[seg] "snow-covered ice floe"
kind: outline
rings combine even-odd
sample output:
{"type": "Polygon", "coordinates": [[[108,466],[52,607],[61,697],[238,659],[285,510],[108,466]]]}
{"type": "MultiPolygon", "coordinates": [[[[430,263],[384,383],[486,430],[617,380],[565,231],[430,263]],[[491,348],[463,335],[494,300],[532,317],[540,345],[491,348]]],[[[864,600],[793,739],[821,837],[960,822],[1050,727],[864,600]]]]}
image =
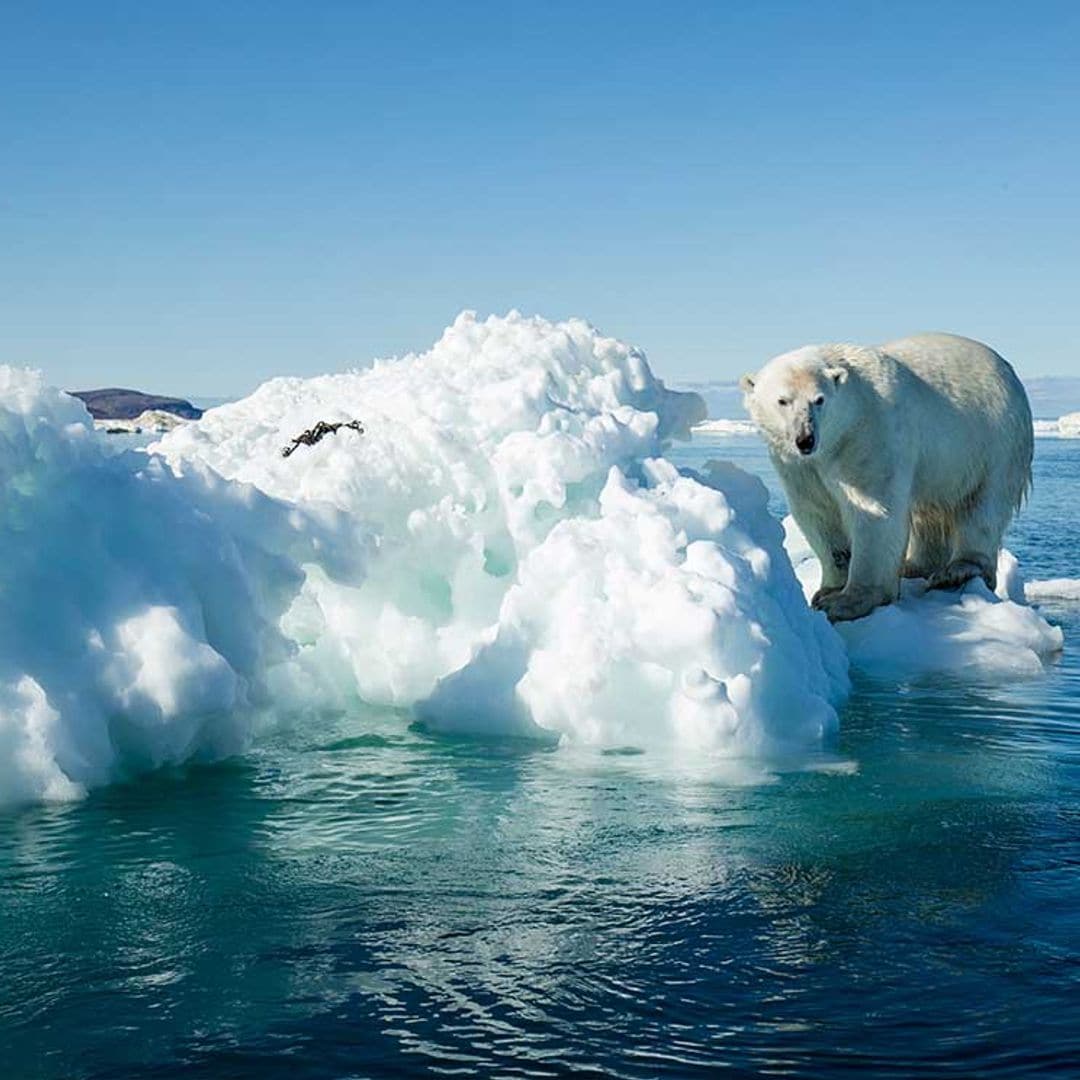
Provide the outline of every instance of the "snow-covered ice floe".
{"type": "MultiPolygon", "coordinates": [[[[921,579],[903,581],[900,602],[879,609],[861,620],[836,625],[846,644],[851,667],[869,674],[906,677],[929,673],[972,673],[983,679],[1005,679],[1021,674],[1036,674],[1063,648],[1063,632],[1025,604],[1025,587],[1016,558],[1004,548],[999,555],[996,592],[992,592],[982,580],[971,581],[959,591],[927,590],[921,579]]],[[[820,565],[792,516],[784,519],[785,546],[808,599],[820,585],[820,565]]],[[[1036,599],[1029,585],[1026,599],[1036,599]]]]}
{"type": "Polygon", "coordinates": [[[640,353],[576,320],[556,324],[515,314],[481,321],[466,312],[429,352],[346,374],[270,381],[248,397],[169,433],[148,453],[108,446],[79,402],[24,371],[0,371],[0,802],[76,796],[87,788],[167,763],[231,753],[244,746],[259,710],[344,705],[359,699],[412,709],[434,728],[533,735],[587,744],[649,745],[720,756],[815,749],[836,723],[835,707],[847,692],[846,662],[839,637],[803,600],[760,483],[731,467],[704,477],[683,476],[661,457],[665,444],[702,418],[700,398],[667,390],[640,353]],[[283,458],[281,450],[313,423],[362,420],[364,433],[346,427],[283,458]]]}

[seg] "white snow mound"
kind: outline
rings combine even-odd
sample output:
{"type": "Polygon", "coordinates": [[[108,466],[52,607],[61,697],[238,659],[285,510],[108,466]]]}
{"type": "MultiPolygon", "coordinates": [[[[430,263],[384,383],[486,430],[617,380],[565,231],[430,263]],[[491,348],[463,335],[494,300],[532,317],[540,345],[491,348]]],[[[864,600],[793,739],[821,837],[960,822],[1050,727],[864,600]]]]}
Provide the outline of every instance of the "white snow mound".
{"type": "Polygon", "coordinates": [[[570,740],[610,746],[694,747],[709,752],[774,752],[816,746],[837,720],[831,704],[847,692],[846,662],[836,636],[822,616],[808,610],[780,545],[782,530],[768,512],[765,485],[732,466],[714,464],[707,485],[679,473],[667,460],[646,460],[637,484],[613,466],[600,496],[598,516],[564,520],[524,559],[518,582],[506,593],[493,639],[462,669],[446,678],[421,708],[421,715],[443,730],[506,731],[509,717],[520,734],[548,732],[570,740]]]}
{"type": "MultiPolygon", "coordinates": [[[[846,645],[852,668],[874,675],[906,676],[930,673],[968,672],[992,679],[1039,673],[1063,647],[1063,632],[1025,604],[1025,586],[1016,558],[1004,548],[999,555],[996,594],[980,580],[970,582],[958,591],[927,591],[922,580],[903,581],[900,602],[880,608],[863,619],[835,625],[846,645]]],[[[820,565],[791,515],[784,518],[785,546],[808,599],[820,585],[820,565]]]]}

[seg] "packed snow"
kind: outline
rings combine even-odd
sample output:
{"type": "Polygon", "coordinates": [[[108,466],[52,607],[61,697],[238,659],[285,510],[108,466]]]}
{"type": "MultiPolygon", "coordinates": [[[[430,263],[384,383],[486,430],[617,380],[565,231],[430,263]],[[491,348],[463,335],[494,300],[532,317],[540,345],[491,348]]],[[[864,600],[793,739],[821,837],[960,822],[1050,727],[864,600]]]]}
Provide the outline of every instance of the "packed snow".
{"type": "Polygon", "coordinates": [[[645,461],[640,482],[633,482],[614,466],[599,496],[599,514],[563,520],[523,561],[518,581],[504,597],[495,636],[460,670],[444,679],[420,709],[438,727],[469,731],[504,730],[510,717],[521,734],[556,733],[600,745],[647,745],[721,751],[788,750],[817,745],[836,720],[830,705],[847,691],[846,665],[837,637],[821,615],[807,611],[780,543],[783,532],[768,512],[765,485],[732,466],[714,465],[703,484],[660,459],[645,461]]]}
{"type": "Polygon", "coordinates": [[[270,380],[251,395],[168,432],[148,450],[97,434],[83,406],[30,372],[0,369],[0,802],[76,797],[92,787],[159,766],[234,753],[246,746],[262,716],[366,702],[399,707],[434,730],[520,736],[595,747],[642,747],[700,759],[815,752],[837,724],[836,708],[848,693],[846,642],[855,665],[920,666],[908,641],[929,638],[948,661],[1030,670],[1060,644],[1060,634],[1030,609],[970,587],[960,600],[914,597],[839,633],[807,605],[761,482],[731,465],[713,464],[700,475],[678,470],[662,455],[704,415],[699,397],[666,389],[639,352],[577,320],[558,323],[518,315],[482,320],[464,312],[429,351],[343,374],[270,380]],[[284,457],[281,450],[319,421],[346,425],[284,457]]]}

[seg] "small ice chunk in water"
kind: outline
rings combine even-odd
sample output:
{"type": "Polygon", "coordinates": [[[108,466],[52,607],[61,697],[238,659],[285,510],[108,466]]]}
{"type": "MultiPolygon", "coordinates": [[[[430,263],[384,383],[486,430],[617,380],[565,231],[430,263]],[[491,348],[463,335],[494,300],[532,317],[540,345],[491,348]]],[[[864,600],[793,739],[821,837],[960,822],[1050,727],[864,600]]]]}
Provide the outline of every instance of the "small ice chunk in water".
{"type": "Polygon", "coordinates": [[[1027,582],[1024,587],[1024,594],[1027,600],[1032,603],[1049,602],[1080,602],[1080,579],[1062,578],[1056,578],[1027,582]]]}

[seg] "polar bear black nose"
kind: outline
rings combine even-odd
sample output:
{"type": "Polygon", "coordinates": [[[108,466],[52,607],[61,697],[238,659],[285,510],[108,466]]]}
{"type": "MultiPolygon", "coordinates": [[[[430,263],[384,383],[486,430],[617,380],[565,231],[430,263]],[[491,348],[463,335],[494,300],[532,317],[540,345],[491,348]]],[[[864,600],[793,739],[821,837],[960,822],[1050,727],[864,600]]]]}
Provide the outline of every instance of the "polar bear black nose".
{"type": "Polygon", "coordinates": [[[806,432],[798,435],[795,440],[797,448],[801,454],[806,455],[810,454],[814,449],[816,440],[813,432],[806,432]]]}

